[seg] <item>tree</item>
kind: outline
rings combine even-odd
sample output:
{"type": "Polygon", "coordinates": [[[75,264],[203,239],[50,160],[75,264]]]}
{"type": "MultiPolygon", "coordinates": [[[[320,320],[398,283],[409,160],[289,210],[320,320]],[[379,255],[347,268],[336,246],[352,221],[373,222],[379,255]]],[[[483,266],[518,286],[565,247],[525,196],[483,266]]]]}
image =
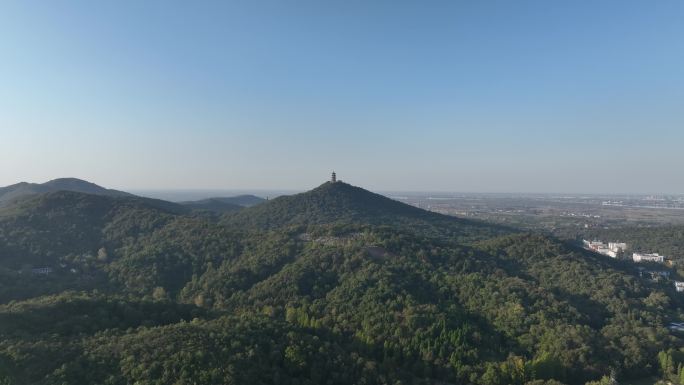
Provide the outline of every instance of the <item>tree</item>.
{"type": "Polygon", "coordinates": [[[168,293],[163,287],[159,286],[154,288],[152,295],[153,299],[157,301],[168,300],[168,293]]]}
{"type": "Polygon", "coordinates": [[[102,247],[98,250],[97,255],[97,260],[101,262],[104,262],[108,260],[108,254],[106,249],[104,248],[106,247],[102,247]]]}

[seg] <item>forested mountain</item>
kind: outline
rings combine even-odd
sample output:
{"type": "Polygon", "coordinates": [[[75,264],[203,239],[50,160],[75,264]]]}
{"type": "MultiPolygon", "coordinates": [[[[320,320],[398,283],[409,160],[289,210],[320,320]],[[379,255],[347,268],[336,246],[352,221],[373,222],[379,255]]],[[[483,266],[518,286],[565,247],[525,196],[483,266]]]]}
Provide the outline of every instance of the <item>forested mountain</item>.
{"type": "Polygon", "coordinates": [[[408,219],[439,219],[441,215],[428,212],[342,182],[327,182],[310,191],[290,196],[282,196],[271,200],[261,205],[253,207],[236,215],[235,221],[241,224],[249,224],[260,227],[271,228],[294,224],[317,224],[337,222],[374,222],[381,223],[390,216],[393,220],[408,219]]]}
{"type": "Polygon", "coordinates": [[[131,196],[131,194],[117,190],[107,189],[92,183],[82,180],[74,178],[59,178],[40,184],[23,182],[16,184],[0,188],[0,205],[4,204],[15,199],[29,195],[51,192],[62,191],[71,191],[91,194],[113,196],[131,196]]]}
{"type": "Polygon", "coordinates": [[[193,214],[182,206],[154,200],[63,192],[40,195],[13,204],[0,210],[0,384],[560,384],[581,384],[614,374],[619,381],[656,375],[678,381],[684,359],[681,337],[665,328],[669,322],[681,320],[684,302],[669,284],[641,279],[631,265],[603,258],[543,236],[430,213],[341,182],[325,184],[306,193],[276,199],[218,217],[193,214]]]}
{"type": "Polygon", "coordinates": [[[223,221],[223,225],[241,228],[253,228],[263,230],[302,226],[360,224],[387,226],[418,231],[426,235],[473,240],[480,239],[511,232],[512,230],[491,224],[487,224],[477,221],[457,218],[423,210],[343,182],[327,182],[312,190],[307,192],[289,196],[282,196],[225,217],[223,221]]]}

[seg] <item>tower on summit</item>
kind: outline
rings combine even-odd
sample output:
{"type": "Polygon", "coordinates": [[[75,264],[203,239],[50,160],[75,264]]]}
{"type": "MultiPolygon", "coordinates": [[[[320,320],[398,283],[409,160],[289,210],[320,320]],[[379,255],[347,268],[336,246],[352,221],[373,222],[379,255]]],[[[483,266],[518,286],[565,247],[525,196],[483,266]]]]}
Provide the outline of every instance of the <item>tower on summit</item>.
{"type": "Polygon", "coordinates": [[[331,181],[332,183],[336,183],[337,181],[336,173],[334,171],[332,172],[331,181]]]}

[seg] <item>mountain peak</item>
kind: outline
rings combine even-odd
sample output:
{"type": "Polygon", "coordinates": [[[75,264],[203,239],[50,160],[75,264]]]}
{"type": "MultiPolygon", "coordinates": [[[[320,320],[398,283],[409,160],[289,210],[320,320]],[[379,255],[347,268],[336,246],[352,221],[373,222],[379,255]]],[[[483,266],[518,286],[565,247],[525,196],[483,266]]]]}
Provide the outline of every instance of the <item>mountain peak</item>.
{"type": "Polygon", "coordinates": [[[67,190],[71,190],[68,188],[88,188],[101,189],[106,190],[106,189],[94,183],[83,180],[78,178],[70,177],[63,178],[56,178],[42,184],[43,186],[64,188],[67,190]]]}
{"type": "Polygon", "coordinates": [[[289,196],[282,196],[259,205],[242,210],[234,215],[229,221],[242,222],[264,227],[276,227],[292,224],[314,224],[338,222],[379,223],[389,220],[393,221],[409,218],[413,219],[430,217],[443,219],[445,216],[417,208],[350,184],[338,181],[328,181],[309,191],[289,196]]]}
{"type": "Polygon", "coordinates": [[[363,189],[341,181],[326,181],[317,187],[309,191],[323,190],[336,191],[344,191],[345,189],[356,188],[363,189]]]}

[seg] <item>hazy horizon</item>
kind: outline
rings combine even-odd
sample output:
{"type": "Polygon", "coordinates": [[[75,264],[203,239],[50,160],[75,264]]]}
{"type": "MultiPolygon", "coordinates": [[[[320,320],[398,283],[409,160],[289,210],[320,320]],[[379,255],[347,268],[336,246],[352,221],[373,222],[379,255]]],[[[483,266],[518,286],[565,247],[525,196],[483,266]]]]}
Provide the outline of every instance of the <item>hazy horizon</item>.
{"type": "MultiPolygon", "coordinates": [[[[215,187],[179,187],[169,188],[147,187],[139,188],[135,187],[129,188],[122,186],[114,186],[101,183],[96,180],[68,176],[51,178],[44,180],[20,180],[5,184],[0,184],[0,188],[20,183],[34,183],[39,184],[62,178],[73,178],[96,184],[105,188],[123,191],[142,196],[173,201],[194,200],[214,197],[244,195],[253,195],[272,198],[277,196],[294,194],[308,191],[315,188],[328,181],[328,178],[313,182],[309,185],[296,188],[253,188],[241,186],[215,187]]],[[[684,196],[684,192],[669,192],[647,191],[626,192],[584,191],[579,190],[571,191],[492,191],[468,190],[390,189],[376,188],[371,185],[365,185],[339,178],[339,180],[384,195],[399,194],[438,195],[442,194],[451,196],[460,194],[473,195],[552,195],[557,196],[561,195],[616,196],[647,196],[651,195],[660,196],[684,196]]]]}
{"type": "Polygon", "coordinates": [[[543,1],[413,2],[283,2],[279,1],[187,3],[177,1],[65,2],[8,1],[0,3],[0,137],[0,185],[74,176],[111,188],[127,190],[166,190],[181,189],[306,190],[322,183],[334,168],[345,181],[376,191],[440,191],[445,192],[683,194],[684,136],[684,3],[677,1],[647,2],[613,1],[553,3],[543,1]]]}

